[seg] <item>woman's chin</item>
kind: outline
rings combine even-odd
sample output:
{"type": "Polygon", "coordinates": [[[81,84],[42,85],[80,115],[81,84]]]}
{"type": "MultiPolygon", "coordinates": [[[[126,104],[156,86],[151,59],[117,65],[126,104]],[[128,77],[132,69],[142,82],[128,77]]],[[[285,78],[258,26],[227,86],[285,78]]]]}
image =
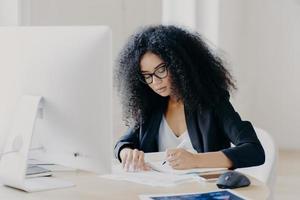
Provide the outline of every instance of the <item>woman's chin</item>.
{"type": "Polygon", "coordinates": [[[160,92],[162,93],[157,92],[157,94],[163,97],[166,97],[170,95],[169,93],[165,92],[160,92]]]}
{"type": "Polygon", "coordinates": [[[170,91],[169,91],[168,87],[163,87],[162,89],[154,91],[157,93],[157,94],[163,97],[166,97],[170,95],[170,91]]]}
{"type": "Polygon", "coordinates": [[[170,95],[168,95],[158,94],[161,95],[159,96],[166,97],[170,95]]]}

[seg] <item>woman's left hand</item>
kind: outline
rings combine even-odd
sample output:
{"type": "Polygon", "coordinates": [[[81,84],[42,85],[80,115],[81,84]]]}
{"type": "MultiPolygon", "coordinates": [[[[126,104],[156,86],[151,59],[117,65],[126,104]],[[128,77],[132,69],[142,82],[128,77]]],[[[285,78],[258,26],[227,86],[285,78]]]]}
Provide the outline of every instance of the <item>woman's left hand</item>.
{"type": "Polygon", "coordinates": [[[167,161],[168,161],[170,166],[174,169],[187,169],[196,168],[197,166],[197,154],[192,153],[187,151],[187,150],[180,148],[176,149],[169,149],[166,151],[167,157],[167,161]]]}

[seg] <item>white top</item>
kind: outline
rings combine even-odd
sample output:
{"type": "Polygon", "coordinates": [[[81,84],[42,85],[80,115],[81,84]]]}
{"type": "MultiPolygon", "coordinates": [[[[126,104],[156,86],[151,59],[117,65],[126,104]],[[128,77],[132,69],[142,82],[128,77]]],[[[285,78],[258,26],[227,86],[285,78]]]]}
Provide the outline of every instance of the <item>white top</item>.
{"type": "Polygon", "coordinates": [[[182,134],[178,137],[177,137],[169,126],[166,120],[164,115],[163,115],[159,130],[158,145],[159,151],[166,151],[166,149],[175,148],[179,145],[180,145],[180,148],[183,148],[192,152],[196,152],[193,147],[187,130],[182,134]]]}

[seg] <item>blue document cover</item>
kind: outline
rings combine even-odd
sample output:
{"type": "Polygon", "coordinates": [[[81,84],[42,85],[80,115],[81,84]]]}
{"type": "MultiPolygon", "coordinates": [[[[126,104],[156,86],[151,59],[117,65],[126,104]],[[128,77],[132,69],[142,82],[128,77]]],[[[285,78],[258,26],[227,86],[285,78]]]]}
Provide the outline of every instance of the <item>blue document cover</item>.
{"type": "Polygon", "coordinates": [[[166,195],[168,196],[160,195],[162,196],[156,195],[152,196],[150,195],[145,198],[145,197],[141,199],[158,200],[246,200],[227,190],[222,190],[224,191],[219,191],[204,193],[183,194],[173,195],[166,195]]]}

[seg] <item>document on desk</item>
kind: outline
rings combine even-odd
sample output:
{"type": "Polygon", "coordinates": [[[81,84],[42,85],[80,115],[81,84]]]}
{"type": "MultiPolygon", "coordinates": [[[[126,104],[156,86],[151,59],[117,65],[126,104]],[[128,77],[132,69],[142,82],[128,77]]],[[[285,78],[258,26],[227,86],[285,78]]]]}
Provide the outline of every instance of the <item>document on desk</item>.
{"type": "Polygon", "coordinates": [[[153,170],[160,172],[174,174],[178,175],[189,174],[196,174],[221,171],[225,171],[228,169],[224,168],[196,168],[185,170],[177,170],[172,168],[167,161],[163,166],[162,164],[165,159],[165,152],[158,152],[156,153],[145,153],[145,161],[150,165],[153,170]]]}
{"type": "Polygon", "coordinates": [[[125,172],[122,168],[121,163],[113,166],[112,174],[103,175],[99,177],[106,178],[116,180],[123,180],[143,184],[154,186],[173,186],[182,183],[191,181],[195,181],[199,180],[198,173],[204,173],[217,171],[224,170],[224,168],[201,168],[186,170],[175,170],[171,168],[168,163],[161,165],[165,158],[165,152],[159,152],[157,153],[145,153],[145,162],[149,164],[152,169],[151,171],[129,172],[125,172]]]}
{"type": "Polygon", "coordinates": [[[225,171],[228,169],[224,168],[197,168],[185,170],[178,170],[174,169],[167,163],[163,165],[162,164],[159,160],[158,162],[150,162],[149,164],[152,169],[159,172],[173,174],[179,175],[192,174],[199,174],[211,172],[218,172],[225,171]]]}
{"type": "Polygon", "coordinates": [[[101,175],[100,177],[115,180],[120,180],[132,182],[142,184],[153,186],[159,186],[168,187],[177,185],[181,183],[192,181],[195,181],[192,175],[178,175],[161,173],[156,171],[143,171],[141,172],[122,172],[109,174],[105,175],[101,175]]]}

